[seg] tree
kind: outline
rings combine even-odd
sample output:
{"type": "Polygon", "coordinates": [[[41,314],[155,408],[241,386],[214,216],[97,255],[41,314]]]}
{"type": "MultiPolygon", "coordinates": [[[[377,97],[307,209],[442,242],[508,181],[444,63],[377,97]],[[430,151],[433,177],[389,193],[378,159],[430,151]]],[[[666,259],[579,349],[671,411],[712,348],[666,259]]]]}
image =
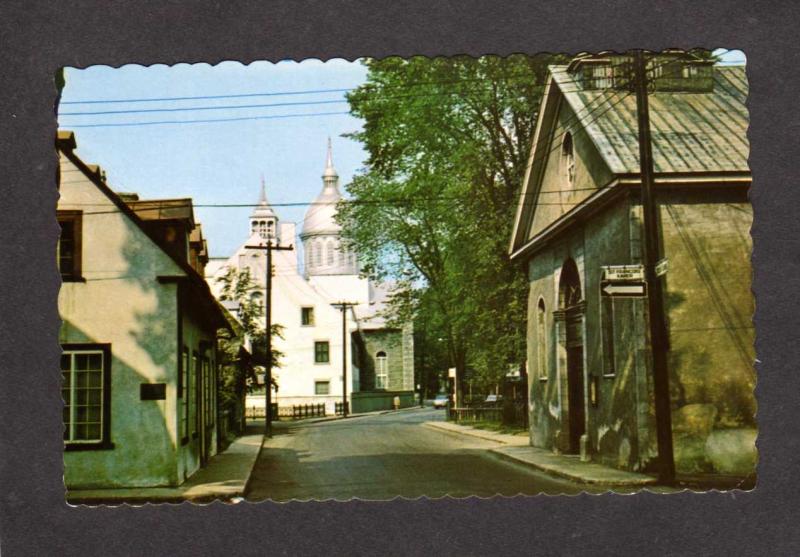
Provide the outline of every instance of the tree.
{"type": "Polygon", "coordinates": [[[507,373],[509,364],[521,365],[525,357],[527,283],[525,271],[509,262],[507,247],[549,65],[560,57],[515,55],[507,57],[470,57],[367,60],[368,74],[366,83],[348,94],[352,114],[364,120],[363,129],[348,136],[362,142],[368,154],[367,165],[347,187],[352,199],[341,204],[338,215],[345,237],[361,254],[364,272],[378,280],[392,279],[396,284],[390,312],[398,321],[411,317],[423,324],[427,336],[445,342],[427,344],[432,347],[443,345],[450,365],[458,368],[461,378],[468,367],[473,370],[477,386],[485,388],[498,382],[507,373]]]}
{"type": "MultiPolygon", "coordinates": [[[[264,343],[265,333],[263,325],[264,313],[264,305],[260,298],[261,290],[251,277],[249,269],[239,270],[230,267],[225,274],[216,280],[221,286],[220,300],[234,302],[236,317],[233,323],[234,334],[219,334],[219,343],[221,354],[219,386],[220,407],[243,412],[244,398],[248,390],[257,384],[256,370],[253,364],[266,364],[264,343]],[[261,346],[261,357],[248,358],[241,352],[248,339],[254,356],[258,355],[257,347],[261,346]]],[[[272,368],[280,367],[281,352],[272,348],[272,368]]],[[[282,339],[282,325],[273,324],[271,335],[282,339]]],[[[273,378],[273,386],[277,386],[273,378]]]]}

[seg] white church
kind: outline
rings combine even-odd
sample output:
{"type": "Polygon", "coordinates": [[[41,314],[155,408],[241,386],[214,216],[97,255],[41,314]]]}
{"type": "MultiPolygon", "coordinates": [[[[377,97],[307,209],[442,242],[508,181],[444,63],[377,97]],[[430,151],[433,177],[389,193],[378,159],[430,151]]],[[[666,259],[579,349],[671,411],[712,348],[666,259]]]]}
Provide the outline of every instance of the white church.
{"type": "MultiPolygon", "coordinates": [[[[322,190],[306,211],[299,237],[303,246],[302,268],[297,248],[295,223],[281,221],[267,200],[263,177],[259,202],[249,218],[249,236],[231,257],[212,258],[206,268],[206,277],[215,295],[219,296],[220,286],[217,279],[227,273],[229,268],[247,269],[262,290],[253,295],[266,296],[266,252],[249,246],[265,245],[267,238],[282,246],[293,246],[290,250],[273,251],[272,322],[283,327],[282,337],[273,339],[274,348],[282,353],[279,367],[272,369],[278,388],[271,394],[282,415],[294,405],[325,403],[328,414],[333,414],[346,389],[351,412],[356,413],[390,408],[397,399],[402,407],[414,405],[414,376],[413,331],[410,323],[400,327],[390,327],[379,314],[384,309],[388,294],[387,290],[360,276],[357,254],[345,248],[341,240],[341,227],[335,220],[337,204],[341,198],[338,175],[333,165],[331,145],[329,138],[322,190]],[[342,301],[356,304],[347,310],[345,339],[342,333],[342,311],[332,305],[342,301]],[[346,341],[346,384],[342,373],[343,339],[346,341]]],[[[258,404],[252,396],[247,407],[258,404]]]]}

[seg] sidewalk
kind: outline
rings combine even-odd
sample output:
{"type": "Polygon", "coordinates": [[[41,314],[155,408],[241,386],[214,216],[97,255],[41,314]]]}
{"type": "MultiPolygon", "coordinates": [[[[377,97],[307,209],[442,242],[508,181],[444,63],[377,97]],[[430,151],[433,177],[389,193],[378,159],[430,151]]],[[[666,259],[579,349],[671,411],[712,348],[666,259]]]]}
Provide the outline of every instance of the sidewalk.
{"type": "Polygon", "coordinates": [[[243,496],[251,473],[261,448],[263,439],[263,430],[250,427],[248,434],[234,440],[225,451],[212,457],[206,467],[199,470],[180,486],[170,487],[70,490],[67,495],[67,499],[70,504],[83,504],[94,505],[103,504],[116,505],[126,503],[135,504],[191,501],[209,503],[217,499],[223,500],[243,496]]]}
{"type": "Polygon", "coordinates": [[[446,422],[425,422],[425,426],[452,433],[477,437],[502,445],[488,450],[493,454],[505,460],[526,466],[576,482],[604,486],[643,486],[655,484],[656,478],[643,474],[616,469],[591,462],[582,462],[577,455],[558,455],[548,450],[530,446],[528,436],[523,436],[500,434],[446,422]]]}

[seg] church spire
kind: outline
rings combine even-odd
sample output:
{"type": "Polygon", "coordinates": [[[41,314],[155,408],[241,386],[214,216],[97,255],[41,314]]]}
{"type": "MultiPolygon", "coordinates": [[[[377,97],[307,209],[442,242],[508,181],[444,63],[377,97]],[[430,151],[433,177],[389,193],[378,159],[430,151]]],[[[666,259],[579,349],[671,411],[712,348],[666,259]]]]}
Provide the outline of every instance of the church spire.
{"type": "Polygon", "coordinates": [[[338,175],[333,165],[332,156],[332,147],[331,138],[328,137],[326,161],[325,169],[323,175],[323,180],[326,186],[335,186],[338,179],[338,175]]]}
{"type": "Polygon", "coordinates": [[[266,194],[266,190],[265,181],[263,173],[262,172],[261,177],[261,186],[259,199],[258,204],[260,206],[268,206],[266,194]]]}

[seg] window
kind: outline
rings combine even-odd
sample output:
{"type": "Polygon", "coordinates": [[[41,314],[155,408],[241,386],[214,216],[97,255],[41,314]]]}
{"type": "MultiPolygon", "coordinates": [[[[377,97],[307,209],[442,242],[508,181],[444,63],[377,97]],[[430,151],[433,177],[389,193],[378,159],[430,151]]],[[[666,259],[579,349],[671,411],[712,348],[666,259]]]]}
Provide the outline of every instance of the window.
{"type": "Polygon", "coordinates": [[[575,177],[575,168],[574,147],[571,133],[566,132],[562,144],[562,163],[563,161],[565,175],[567,179],[568,185],[573,186],[575,177]]]}
{"type": "Polygon", "coordinates": [[[324,381],[315,381],[314,388],[315,395],[330,395],[330,383],[329,379],[324,381]]]}
{"type": "Polygon", "coordinates": [[[611,296],[601,296],[601,330],[603,357],[603,373],[607,376],[613,376],[615,373],[614,332],[614,298],[611,296]]]}
{"type": "Polygon", "coordinates": [[[189,361],[189,354],[188,350],[185,346],[182,351],[181,362],[181,367],[179,381],[178,396],[181,398],[180,403],[180,433],[182,444],[188,441],[189,406],[188,401],[189,394],[188,389],[189,361]]]}
{"type": "Polygon", "coordinates": [[[259,221],[258,226],[259,224],[259,235],[262,239],[267,237],[267,225],[266,221],[259,221]]]}
{"type": "Polygon", "coordinates": [[[63,345],[61,360],[61,367],[63,379],[62,394],[65,404],[63,412],[65,446],[69,449],[84,448],[111,448],[110,437],[110,345],[90,344],[63,345]]]}
{"type": "Polygon", "coordinates": [[[546,311],[544,301],[540,298],[537,309],[536,331],[537,339],[537,362],[538,372],[540,380],[546,380],[548,377],[546,348],[546,311]]]}
{"type": "Polygon", "coordinates": [[[194,397],[192,428],[192,436],[196,438],[199,427],[200,415],[200,401],[201,403],[200,388],[201,384],[200,380],[201,369],[199,355],[195,352],[192,357],[192,373],[190,373],[191,386],[189,390],[190,394],[194,397]]]}
{"type": "Polygon", "coordinates": [[[381,351],[376,354],[376,378],[375,387],[378,389],[386,389],[388,386],[388,365],[387,356],[384,351],[381,351]]]}
{"type": "Polygon", "coordinates": [[[81,271],[82,255],[82,211],[57,211],[57,217],[61,230],[57,251],[58,255],[58,266],[63,281],[82,281],[81,271]]]}
{"type": "Polygon", "coordinates": [[[329,363],[330,359],[329,348],[329,341],[315,341],[315,363],[329,363]]]}
{"type": "Polygon", "coordinates": [[[313,266],[321,266],[322,262],[322,245],[321,241],[315,241],[314,249],[313,266]]]}
{"type": "Polygon", "coordinates": [[[314,307],[301,307],[301,324],[304,326],[314,326],[314,307]]]}
{"type": "Polygon", "coordinates": [[[332,240],[328,240],[326,247],[326,262],[328,266],[334,266],[334,255],[335,257],[334,248],[334,244],[332,240]]]}

